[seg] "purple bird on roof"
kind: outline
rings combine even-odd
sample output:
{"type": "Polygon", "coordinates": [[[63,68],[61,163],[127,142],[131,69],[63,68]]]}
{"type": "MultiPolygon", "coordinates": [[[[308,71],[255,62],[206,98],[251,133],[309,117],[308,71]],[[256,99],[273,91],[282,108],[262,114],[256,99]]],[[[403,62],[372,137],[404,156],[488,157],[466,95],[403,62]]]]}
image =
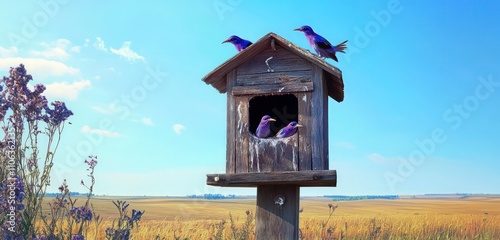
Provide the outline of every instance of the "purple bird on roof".
{"type": "Polygon", "coordinates": [[[338,60],[335,54],[337,52],[346,53],[343,51],[347,48],[346,44],[347,40],[333,47],[326,39],[319,35],[314,32],[310,26],[305,25],[301,27],[293,30],[303,32],[312,48],[316,51],[319,57],[326,58],[331,58],[338,62],[338,60]]]}
{"type": "Polygon", "coordinates": [[[241,38],[235,35],[233,35],[221,43],[225,43],[229,42],[233,44],[237,50],[239,52],[246,48],[252,44],[253,43],[249,41],[241,38]]]}
{"type": "Polygon", "coordinates": [[[270,122],[273,121],[277,121],[268,115],[264,115],[266,116],[263,116],[257,128],[255,133],[257,137],[262,138],[267,138],[270,134],[270,122]]]}
{"type": "Polygon", "coordinates": [[[300,127],[302,127],[303,126],[294,121],[292,121],[285,127],[280,130],[276,135],[277,138],[284,138],[292,136],[297,132],[297,128],[300,127]]]}

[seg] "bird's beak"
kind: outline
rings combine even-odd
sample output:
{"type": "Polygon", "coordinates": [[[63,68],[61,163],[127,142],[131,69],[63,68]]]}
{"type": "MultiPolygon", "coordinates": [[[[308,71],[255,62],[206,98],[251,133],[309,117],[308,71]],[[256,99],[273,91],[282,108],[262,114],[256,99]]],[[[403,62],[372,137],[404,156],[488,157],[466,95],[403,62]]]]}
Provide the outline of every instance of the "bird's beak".
{"type": "Polygon", "coordinates": [[[297,123],[296,127],[304,127],[302,125],[298,124],[297,123]]]}
{"type": "Polygon", "coordinates": [[[301,31],[301,28],[297,28],[295,29],[293,30],[295,31],[301,31]]]}
{"type": "Polygon", "coordinates": [[[224,41],[223,40],[222,44],[229,42],[229,39],[228,39],[224,41]]]}
{"type": "Polygon", "coordinates": [[[277,121],[275,119],[271,118],[269,119],[267,120],[269,121],[277,121]]]}

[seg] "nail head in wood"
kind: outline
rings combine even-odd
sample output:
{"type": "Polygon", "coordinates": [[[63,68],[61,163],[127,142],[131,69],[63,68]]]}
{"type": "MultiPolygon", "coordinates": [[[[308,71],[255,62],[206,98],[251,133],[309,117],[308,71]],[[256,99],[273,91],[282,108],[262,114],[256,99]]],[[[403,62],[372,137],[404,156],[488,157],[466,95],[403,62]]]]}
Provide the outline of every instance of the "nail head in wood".
{"type": "Polygon", "coordinates": [[[284,195],[279,195],[275,197],[274,200],[274,201],[276,205],[280,205],[281,206],[285,204],[286,199],[284,195]]]}

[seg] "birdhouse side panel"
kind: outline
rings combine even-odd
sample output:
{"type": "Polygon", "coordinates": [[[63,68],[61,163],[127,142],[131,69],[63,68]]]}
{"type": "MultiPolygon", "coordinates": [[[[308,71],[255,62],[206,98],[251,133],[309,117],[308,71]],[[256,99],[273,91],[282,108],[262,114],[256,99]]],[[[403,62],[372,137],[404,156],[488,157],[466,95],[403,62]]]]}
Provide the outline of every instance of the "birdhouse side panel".
{"type": "MultiPolygon", "coordinates": [[[[236,113],[235,108],[236,110],[236,97],[231,94],[227,94],[227,133],[226,137],[227,141],[226,146],[226,173],[235,173],[236,171],[236,113]]],[[[226,82],[226,86],[229,92],[231,92],[236,82],[236,71],[234,70],[228,73],[226,82]]]]}
{"type": "Polygon", "coordinates": [[[298,105],[298,113],[299,111],[298,121],[302,126],[299,130],[299,170],[301,171],[312,170],[312,149],[311,140],[312,142],[311,134],[313,126],[312,121],[312,109],[311,111],[312,92],[306,92],[302,93],[297,93],[298,105]]]}
{"type": "Polygon", "coordinates": [[[237,67],[237,76],[252,74],[275,73],[297,71],[306,71],[312,69],[311,63],[305,60],[299,56],[293,53],[278,45],[277,44],[274,51],[270,45],[268,48],[257,54],[247,61],[237,67]]]}
{"type": "Polygon", "coordinates": [[[312,95],[311,106],[311,125],[314,127],[311,129],[312,147],[312,170],[328,170],[328,99],[327,87],[324,76],[323,71],[320,67],[315,66],[313,69],[313,82],[316,87],[312,95]]]}

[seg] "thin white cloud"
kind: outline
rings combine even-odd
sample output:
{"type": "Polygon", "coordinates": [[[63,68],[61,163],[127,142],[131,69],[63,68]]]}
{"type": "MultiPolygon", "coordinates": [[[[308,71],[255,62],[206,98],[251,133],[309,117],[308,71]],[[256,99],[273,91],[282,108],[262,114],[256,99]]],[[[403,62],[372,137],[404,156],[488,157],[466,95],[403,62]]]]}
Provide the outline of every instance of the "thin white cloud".
{"type": "Polygon", "coordinates": [[[172,126],[174,132],[179,135],[187,128],[184,125],[180,124],[174,124],[173,127],[172,126]]]}
{"type": "Polygon", "coordinates": [[[40,57],[49,59],[53,59],[64,60],[68,58],[69,58],[70,55],[63,49],[59,48],[52,48],[42,51],[31,51],[31,54],[36,57],[40,57]]]}
{"type": "Polygon", "coordinates": [[[90,41],[91,40],[87,38],[86,40],[85,38],[85,41],[84,46],[87,47],[89,46],[90,41]]]}
{"type": "Polygon", "coordinates": [[[151,118],[142,118],[142,120],[141,120],[143,124],[150,126],[152,126],[155,124],[153,123],[151,118]]]}
{"type": "Polygon", "coordinates": [[[105,137],[113,138],[122,136],[122,135],[116,132],[112,132],[100,129],[93,129],[88,126],[89,125],[84,125],[81,129],[81,131],[85,133],[89,133],[101,135],[105,137]]]}
{"type": "Polygon", "coordinates": [[[18,49],[16,47],[12,47],[6,48],[0,46],[0,57],[11,57],[15,55],[16,53],[17,55],[18,49]]]}
{"type": "Polygon", "coordinates": [[[76,46],[71,47],[72,43],[69,40],[65,39],[59,39],[53,42],[43,42],[39,44],[46,49],[39,51],[35,50],[31,51],[31,54],[36,57],[40,57],[50,59],[64,60],[70,57],[70,55],[67,51],[75,52],[79,52],[79,48],[80,47],[76,46]]]}
{"type": "Polygon", "coordinates": [[[107,47],[106,49],[104,41],[100,38],[100,37],[96,37],[96,39],[93,45],[96,49],[104,52],[107,52],[107,47]]]}
{"type": "Polygon", "coordinates": [[[46,86],[46,90],[44,93],[48,96],[50,96],[56,98],[62,98],[70,100],[75,100],[77,99],[79,94],[82,90],[91,86],[91,82],[88,80],[83,80],[71,83],[65,82],[57,82],[49,84],[46,86]]]}
{"type": "Polygon", "coordinates": [[[70,51],[76,53],[80,53],[80,46],[74,46],[70,48],[70,51]]]}
{"type": "Polygon", "coordinates": [[[368,155],[367,154],[367,159],[377,164],[384,165],[393,165],[397,163],[398,161],[398,159],[384,156],[380,154],[376,153],[372,153],[368,155]]]}
{"type": "Polygon", "coordinates": [[[91,108],[98,112],[105,114],[110,115],[114,113],[117,106],[113,103],[111,103],[104,107],[98,106],[94,106],[91,108]]]}
{"type": "Polygon", "coordinates": [[[0,58],[0,69],[4,69],[7,70],[11,67],[17,67],[20,63],[24,64],[29,74],[33,75],[34,78],[41,77],[63,76],[68,75],[76,75],[80,73],[79,69],[68,66],[61,62],[39,58],[28,58],[13,57],[9,58],[0,58]]]}
{"type": "Polygon", "coordinates": [[[112,53],[124,58],[132,62],[136,60],[140,60],[145,61],[145,57],[141,56],[130,48],[131,42],[129,41],[126,42],[125,41],[120,49],[109,48],[112,53]]]}

